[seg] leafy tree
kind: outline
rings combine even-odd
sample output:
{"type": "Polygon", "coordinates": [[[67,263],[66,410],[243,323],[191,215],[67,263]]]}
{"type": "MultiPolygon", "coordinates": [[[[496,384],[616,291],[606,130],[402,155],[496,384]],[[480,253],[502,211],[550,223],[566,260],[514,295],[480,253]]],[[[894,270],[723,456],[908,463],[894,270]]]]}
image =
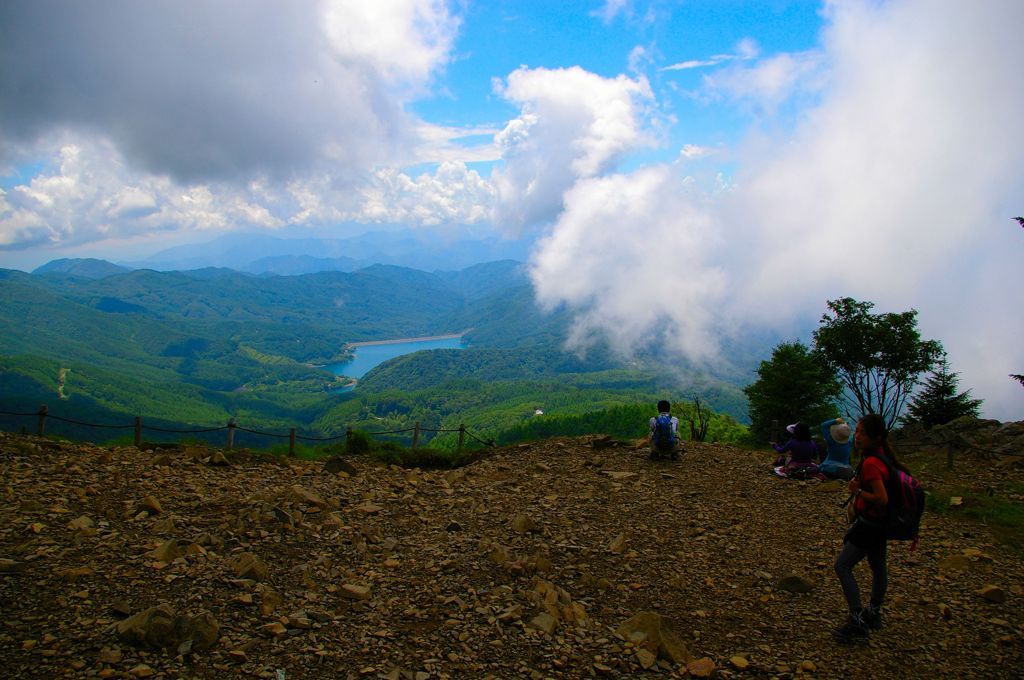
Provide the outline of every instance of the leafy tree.
{"type": "Polygon", "coordinates": [[[844,387],[843,397],[851,412],[881,414],[890,428],[896,422],[907,399],[923,373],[933,368],[942,352],[942,344],[933,340],[922,340],[917,328],[916,309],[900,313],[872,314],[873,303],[856,301],[850,297],[827,302],[829,311],[821,317],[821,325],[814,335],[815,348],[826,364],[836,375],[844,387]]]}
{"type": "Polygon", "coordinates": [[[903,420],[907,422],[919,422],[928,428],[937,425],[942,425],[962,416],[978,417],[981,400],[970,398],[970,390],[958,394],[958,374],[950,371],[946,354],[942,353],[938,366],[926,381],[922,390],[912,398],[908,405],[907,414],[903,420]]]}
{"type": "Polygon", "coordinates": [[[750,431],[755,440],[762,441],[777,436],[772,430],[772,420],[787,424],[798,420],[810,424],[816,424],[835,416],[837,411],[835,402],[840,396],[842,387],[819,355],[800,342],[780,343],[774,350],[770,360],[761,362],[758,372],[759,379],[743,389],[748,398],[751,421],[750,431]]]}

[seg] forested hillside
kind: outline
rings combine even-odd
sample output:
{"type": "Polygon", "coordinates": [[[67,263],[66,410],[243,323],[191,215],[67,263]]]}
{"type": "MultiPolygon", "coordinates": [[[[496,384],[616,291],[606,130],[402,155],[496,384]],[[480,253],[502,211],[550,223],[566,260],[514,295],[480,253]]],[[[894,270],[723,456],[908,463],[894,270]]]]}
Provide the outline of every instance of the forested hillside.
{"type": "MultiPolygon", "coordinates": [[[[543,311],[536,304],[522,263],[501,260],[453,272],[426,272],[381,264],[350,273],[332,271],[298,276],[251,275],[221,268],[181,272],[121,271],[93,262],[78,267],[70,262],[43,268],[40,274],[0,271],[0,410],[24,412],[45,403],[89,422],[129,421],[135,414],[160,423],[221,425],[231,416],[256,428],[298,429],[301,435],[336,434],[351,426],[379,431],[420,421],[424,427],[447,428],[464,423],[488,437],[509,436],[540,408],[552,417],[581,415],[632,404],[649,404],[665,394],[683,402],[698,394],[711,408],[744,420],[746,405],[736,381],[676,367],[671,372],[642,357],[627,370],[615,356],[597,346],[582,357],[564,351],[561,344],[571,319],[567,310],[543,311]],[[348,342],[465,332],[468,349],[421,352],[385,362],[366,375],[354,392],[342,392],[340,379],[316,365],[343,360],[348,342]]],[[[96,436],[85,428],[70,428],[75,436],[96,436]]],[[[451,437],[440,436],[434,444],[449,445],[451,437]]]]}

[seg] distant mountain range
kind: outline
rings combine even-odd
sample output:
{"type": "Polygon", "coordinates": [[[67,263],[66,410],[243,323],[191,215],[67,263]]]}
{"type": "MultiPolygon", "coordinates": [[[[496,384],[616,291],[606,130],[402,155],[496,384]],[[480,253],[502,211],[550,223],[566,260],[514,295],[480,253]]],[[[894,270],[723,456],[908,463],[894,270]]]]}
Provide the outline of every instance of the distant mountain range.
{"type": "Polygon", "coordinates": [[[126,415],[141,414],[165,423],[217,423],[236,416],[267,427],[306,423],[311,432],[334,432],[345,423],[379,427],[379,419],[413,417],[437,427],[446,418],[478,409],[476,424],[503,428],[542,404],[551,407],[554,388],[567,408],[582,411],[628,401],[646,403],[659,394],[700,395],[713,407],[743,420],[746,406],[740,387],[747,382],[757,361],[770,355],[770,336],[751,333],[729,345],[731,364],[711,372],[647,350],[627,365],[605,348],[593,348],[584,359],[566,353],[563,344],[574,317],[571,309],[543,310],[537,305],[526,264],[511,258],[450,268],[441,265],[485,256],[489,248],[513,248],[511,244],[472,242],[433,245],[393,234],[378,234],[342,241],[220,238],[203,248],[172,249],[161,254],[163,266],[179,265],[182,269],[153,270],[159,256],[127,266],[94,259],[55,260],[30,273],[0,269],[0,410],[16,412],[55,400],[96,422],[122,421],[126,415]],[[464,331],[469,349],[399,359],[366,378],[357,395],[339,395],[335,376],[316,366],[344,360],[347,342],[436,335],[464,331]],[[418,268],[377,263],[350,271],[338,270],[384,256],[420,259],[418,268]],[[503,404],[491,413],[484,392],[503,404]],[[318,249],[319,255],[284,250],[318,249]]]}
{"type": "MultiPolygon", "coordinates": [[[[165,271],[221,267],[254,274],[298,275],[326,271],[352,272],[374,264],[387,264],[429,271],[457,271],[476,264],[500,260],[527,261],[532,243],[531,239],[503,240],[495,237],[476,239],[446,239],[410,230],[368,232],[355,237],[334,239],[314,238],[285,238],[263,234],[228,234],[206,243],[178,246],[161,251],[143,259],[116,263],[126,268],[165,271]]],[[[35,271],[39,273],[55,264],[49,263],[35,271]]],[[[88,275],[79,270],[76,275],[88,275]]]]}
{"type": "Polygon", "coordinates": [[[65,258],[51,261],[35,269],[32,273],[36,275],[61,274],[91,279],[100,279],[117,274],[125,273],[132,270],[130,268],[116,265],[105,260],[92,258],[65,258]]]}

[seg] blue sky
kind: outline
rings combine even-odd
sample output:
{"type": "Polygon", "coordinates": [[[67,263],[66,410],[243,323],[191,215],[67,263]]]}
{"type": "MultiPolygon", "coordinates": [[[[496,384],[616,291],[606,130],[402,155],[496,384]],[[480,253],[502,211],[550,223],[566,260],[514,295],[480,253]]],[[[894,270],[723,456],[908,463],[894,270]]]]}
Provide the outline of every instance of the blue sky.
{"type": "Polygon", "coordinates": [[[922,333],[945,343],[952,365],[994,418],[1024,419],[1024,391],[1006,375],[1024,372],[1021,314],[1007,312],[1024,282],[1019,262],[1024,234],[1011,218],[1021,213],[1024,181],[1024,58],[1017,35],[1024,13],[1020,0],[831,0],[827,2],[650,1],[534,2],[451,0],[327,0],[293,3],[230,0],[217,2],[16,0],[0,3],[0,267],[30,269],[56,257],[92,256],[125,261],[181,243],[202,243],[229,231],[348,236],[392,224],[452,236],[461,232],[536,239],[530,267],[538,300],[575,309],[574,347],[604,336],[626,353],[654,338],[691,359],[720,362],[722,341],[744,324],[769,327],[783,335],[824,311],[826,300],[846,296],[875,302],[879,311],[919,310],[922,333]]]}

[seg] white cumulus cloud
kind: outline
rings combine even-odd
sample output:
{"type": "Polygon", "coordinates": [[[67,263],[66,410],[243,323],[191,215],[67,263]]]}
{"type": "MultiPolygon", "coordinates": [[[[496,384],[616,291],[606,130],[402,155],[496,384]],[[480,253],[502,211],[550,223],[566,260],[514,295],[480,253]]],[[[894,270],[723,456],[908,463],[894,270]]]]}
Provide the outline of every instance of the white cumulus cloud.
{"type": "Polygon", "coordinates": [[[578,67],[564,69],[524,68],[514,71],[498,89],[505,98],[521,107],[521,115],[508,123],[496,139],[503,152],[504,165],[492,174],[498,202],[496,223],[516,227],[541,224],[554,218],[561,209],[563,194],[580,179],[598,176],[613,169],[625,155],[654,142],[643,124],[652,95],[647,79],[622,76],[605,78],[578,67]]]}
{"type": "Polygon", "coordinates": [[[531,270],[539,301],[551,307],[565,303],[579,312],[569,345],[584,348],[598,336],[608,337],[615,348],[624,354],[657,340],[663,347],[704,362],[717,358],[719,326],[715,310],[725,293],[728,276],[714,261],[720,240],[701,196],[670,166],[657,166],[632,173],[580,180],[565,196],[565,207],[550,235],[541,240],[531,270]]]}

